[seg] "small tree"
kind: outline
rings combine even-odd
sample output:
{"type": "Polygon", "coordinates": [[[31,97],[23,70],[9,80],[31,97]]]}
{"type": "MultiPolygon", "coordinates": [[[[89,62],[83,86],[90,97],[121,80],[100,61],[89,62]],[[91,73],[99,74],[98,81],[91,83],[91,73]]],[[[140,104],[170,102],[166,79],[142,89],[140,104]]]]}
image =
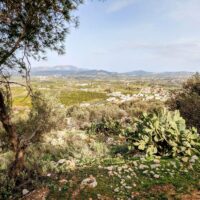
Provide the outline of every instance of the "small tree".
{"type": "Polygon", "coordinates": [[[174,110],[178,109],[180,111],[181,115],[186,121],[187,125],[190,127],[195,126],[193,127],[197,127],[198,131],[200,131],[200,121],[199,123],[200,115],[200,74],[198,73],[197,73],[190,78],[184,83],[181,91],[176,94],[175,95],[168,103],[171,109],[174,110]]]}
{"type": "Polygon", "coordinates": [[[29,58],[33,58],[37,60],[42,59],[47,49],[53,50],[61,54],[65,53],[63,43],[68,32],[70,24],[77,25],[77,18],[73,16],[73,11],[77,9],[80,4],[83,3],[83,0],[8,0],[1,0],[0,3],[0,120],[4,128],[9,139],[10,146],[15,153],[15,160],[12,165],[10,174],[14,177],[17,176],[24,166],[23,162],[25,150],[30,143],[26,140],[21,141],[16,129],[11,120],[12,104],[12,94],[9,85],[13,83],[10,78],[13,71],[17,71],[25,78],[26,82],[25,86],[30,93],[31,89],[29,82],[29,73],[30,69],[29,58]]]}

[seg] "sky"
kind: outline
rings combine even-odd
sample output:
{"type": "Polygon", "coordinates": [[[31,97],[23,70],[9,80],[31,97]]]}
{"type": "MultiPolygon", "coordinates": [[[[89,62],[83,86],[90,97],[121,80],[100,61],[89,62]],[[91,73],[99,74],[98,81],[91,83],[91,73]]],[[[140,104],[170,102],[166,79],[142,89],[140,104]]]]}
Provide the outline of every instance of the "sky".
{"type": "Polygon", "coordinates": [[[54,52],[47,51],[47,60],[38,62],[31,60],[32,66],[44,66],[67,65],[72,65],[83,68],[96,69],[101,69],[109,71],[124,72],[138,70],[143,70],[156,72],[167,71],[200,71],[200,0],[107,0],[103,1],[93,0],[89,0],[83,5],[82,5],[76,13],[79,17],[80,24],[77,29],[72,28],[65,42],[66,54],[61,56],[54,52]]]}

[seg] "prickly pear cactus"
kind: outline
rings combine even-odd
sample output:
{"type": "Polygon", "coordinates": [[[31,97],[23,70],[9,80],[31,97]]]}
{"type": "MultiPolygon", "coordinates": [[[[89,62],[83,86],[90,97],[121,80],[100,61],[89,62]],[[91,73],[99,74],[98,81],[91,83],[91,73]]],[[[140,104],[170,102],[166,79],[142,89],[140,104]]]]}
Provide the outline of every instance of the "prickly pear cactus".
{"type": "Polygon", "coordinates": [[[199,154],[200,146],[200,139],[196,129],[195,128],[189,129],[186,128],[185,120],[181,117],[179,111],[169,111],[166,109],[162,109],[149,114],[144,113],[142,117],[136,121],[136,130],[132,131],[129,130],[127,134],[129,142],[136,148],[141,151],[145,151],[146,155],[149,156],[157,155],[164,156],[170,156],[174,157],[178,156],[185,157],[189,157],[195,154],[199,154]]]}

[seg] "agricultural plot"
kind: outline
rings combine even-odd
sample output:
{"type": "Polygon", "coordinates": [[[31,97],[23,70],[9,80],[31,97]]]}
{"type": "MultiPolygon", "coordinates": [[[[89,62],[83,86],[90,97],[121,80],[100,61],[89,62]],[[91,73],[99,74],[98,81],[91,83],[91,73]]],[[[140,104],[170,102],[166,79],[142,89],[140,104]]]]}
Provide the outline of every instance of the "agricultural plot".
{"type": "MultiPolygon", "coordinates": [[[[129,96],[138,95],[138,94],[142,95],[145,88],[163,88],[167,91],[172,91],[177,89],[176,85],[171,86],[167,84],[163,84],[152,85],[151,80],[142,81],[140,82],[137,80],[108,80],[83,80],[73,79],[67,80],[63,78],[59,79],[55,78],[49,78],[33,78],[32,82],[33,90],[38,90],[42,92],[51,96],[55,96],[59,99],[62,104],[66,106],[79,105],[82,103],[89,103],[100,102],[106,103],[106,100],[113,94],[118,93],[123,94],[125,98],[129,96]]],[[[14,107],[25,106],[29,107],[31,105],[29,96],[27,98],[27,91],[22,87],[12,87],[13,95],[13,101],[14,107]]],[[[150,91],[147,95],[148,95],[152,92],[150,91]]]]}

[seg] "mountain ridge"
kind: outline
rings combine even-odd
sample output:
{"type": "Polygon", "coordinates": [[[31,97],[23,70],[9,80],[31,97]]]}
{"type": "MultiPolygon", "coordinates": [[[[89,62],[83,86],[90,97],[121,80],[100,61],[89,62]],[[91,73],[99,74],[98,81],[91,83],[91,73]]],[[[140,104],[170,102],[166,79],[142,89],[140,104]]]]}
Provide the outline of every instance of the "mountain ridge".
{"type": "Polygon", "coordinates": [[[47,67],[42,66],[40,67],[36,67],[32,68],[31,75],[36,76],[122,76],[139,77],[158,76],[166,77],[170,76],[189,76],[195,73],[195,72],[182,71],[178,71],[172,72],[173,71],[161,72],[151,72],[143,70],[135,70],[127,72],[112,72],[105,70],[100,70],[102,69],[97,70],[95,69],[81,68],[71,65],[58,65],[54,66],[50,66],[52,67],[45,66],[47,67]]]}

